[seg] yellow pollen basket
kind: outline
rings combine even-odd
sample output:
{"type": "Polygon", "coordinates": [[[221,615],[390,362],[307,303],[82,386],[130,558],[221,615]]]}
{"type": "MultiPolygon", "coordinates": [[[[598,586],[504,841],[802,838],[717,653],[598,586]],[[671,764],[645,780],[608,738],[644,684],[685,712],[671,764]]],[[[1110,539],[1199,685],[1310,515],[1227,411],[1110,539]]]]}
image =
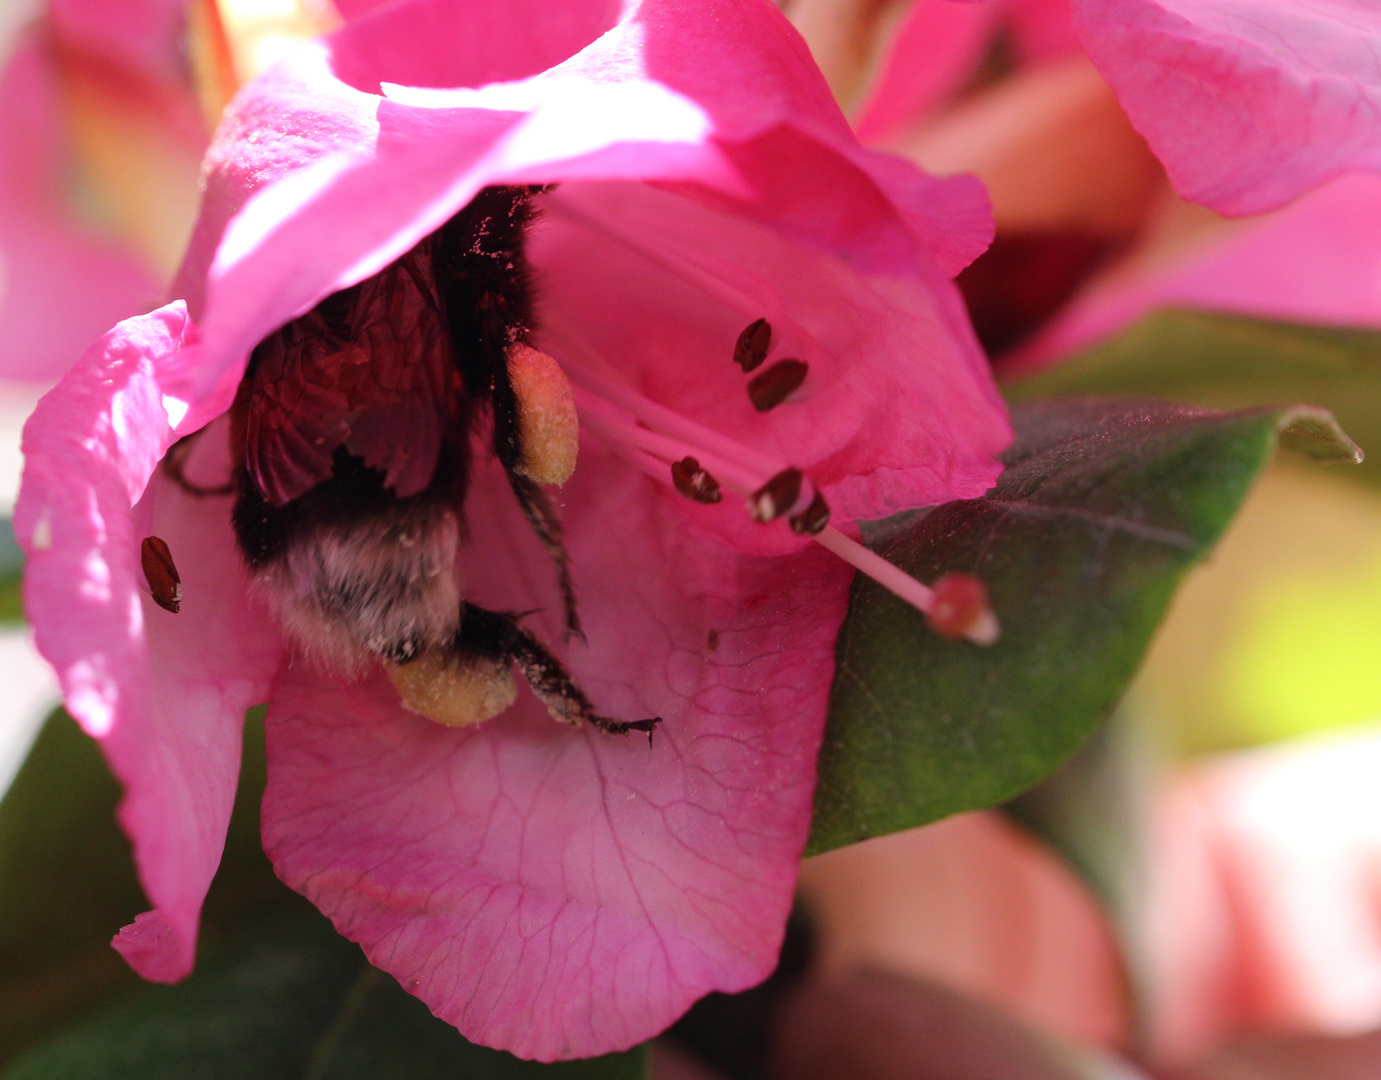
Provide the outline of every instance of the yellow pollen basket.
{"type": "Polygon", "coordinates": [[[407,709],[447,727],[463,727],[481,723],[507,710],[516,701],[517,689],[511,666],[505,662],[476,659],[464,664],[458,663],[439,650],[428,650],[407,664],[384,663],[384,667],[407,709]]]}
{"type": "Polygon", "coordinates": [[[574,472],[578,448],[579,424],[575,400],[571,385],[557,362],[550,356],[519,342],[507,351],[508,374],[518,403],[519,444],[522,452],[516,470],[540,484],[564,484],[574,472]]]}

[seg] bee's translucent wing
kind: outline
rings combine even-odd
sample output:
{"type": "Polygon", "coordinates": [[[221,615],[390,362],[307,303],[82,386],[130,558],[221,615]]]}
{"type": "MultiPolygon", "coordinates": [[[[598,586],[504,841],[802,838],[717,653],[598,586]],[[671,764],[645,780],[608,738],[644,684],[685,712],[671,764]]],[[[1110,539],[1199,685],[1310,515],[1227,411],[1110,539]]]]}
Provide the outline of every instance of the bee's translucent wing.
{"type": "Polygon", "coordinates": [[[336,295],[265,340],[256,351],[246,409],[246,462],[251,475],[270,504],[284,505],[332,476],[333,455],[342,446],[385,473],[388,486],[400,497],[417,494],[430,484],[451,416],[460,414],[457,397],[463,393],[431,273],[430,245],[425,243],[380,274],[336,295]]]}

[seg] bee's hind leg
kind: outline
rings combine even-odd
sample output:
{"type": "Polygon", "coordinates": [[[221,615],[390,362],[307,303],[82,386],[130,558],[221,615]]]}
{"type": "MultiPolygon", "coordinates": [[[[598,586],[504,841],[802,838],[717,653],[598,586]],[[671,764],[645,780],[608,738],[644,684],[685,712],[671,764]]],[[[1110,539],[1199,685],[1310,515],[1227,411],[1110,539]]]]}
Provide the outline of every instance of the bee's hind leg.
{"type": "Polygon", "coordinates": [[[496,372],[493,389],[494,448],[509,480],[512,491],[536,535],[555,564],[564,608],[567,638],[584,637],[579,618],[569,558],[564,545],[562,521],[554,501],[542,484],[563,484],[574,470],[578,439],[578,423],[570,387],[556,360],[520,342],[507,348],[502,371],[496,372]]]}
{"type": "Polygon", "coordinates": [[[507,471],[512,490],[529,523],[555,565],[564,609],[567,638],[574,637],[584,638],[578,612],[569,558],[564,545],[563,527],[559,513],[552,499],[542,487],[528,478],[513,471],[507,471]]]}
{"type": "Polygon", "coordinates": [[[576,726],[587,723],[608,734],[627,734],[632,731],[645,732],[650,736],[662,719],[655,718],[633,721],[617,721],[596,714],[593,705],[561,664],[534,635],[518,624],[518,616],[507,613],[494,612],[466,603],[455,645],[457,653],[489,661],[506,660],[518,668],[534,693],[556,720],[576,726]]]}

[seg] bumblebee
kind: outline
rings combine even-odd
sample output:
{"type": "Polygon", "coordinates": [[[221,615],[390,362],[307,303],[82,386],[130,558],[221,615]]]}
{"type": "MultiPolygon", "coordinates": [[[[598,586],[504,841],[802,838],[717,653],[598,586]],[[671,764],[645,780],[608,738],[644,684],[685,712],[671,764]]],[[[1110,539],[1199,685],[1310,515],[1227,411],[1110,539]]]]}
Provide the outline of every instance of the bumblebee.
{"type": "Polygon", "coordinates": [[[301,653],[348,676],[381,662],[408,708],[452,727],[481,722],[507,709],[516,698],[515,668],[556,719],[613,733],[652,732],[659,719],[620,721],[599,716],[560,662],[515,613],[486,610],[467,600],[458,557],[475,446],[486,436],[522,511],[553,559],[562,594],[568,638],[580,638],[580,625],[559,516],[543,485],[564,482],[574,469],[578,430],[572,391],[554,360],[532,347],[533,286],[523,243],[541,188],[490,186],[450,220],[379,274],[330,296],[256,346],[231,411],[233,532],[258,590],[301,653]]]}

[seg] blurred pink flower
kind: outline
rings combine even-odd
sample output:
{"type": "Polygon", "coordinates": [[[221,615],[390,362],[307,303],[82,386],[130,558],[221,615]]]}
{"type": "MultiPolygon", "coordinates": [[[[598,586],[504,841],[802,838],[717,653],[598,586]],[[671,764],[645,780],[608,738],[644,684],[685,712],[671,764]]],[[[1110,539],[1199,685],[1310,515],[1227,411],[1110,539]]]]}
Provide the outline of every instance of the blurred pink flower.
{"type": "Polygon", "coordinates": [[[874,839],[807,860],[801,875],[802,897],[818,924],[821,938],[820,971],[834,977],[870,967],[941,982],[1007,1012],[1037,1028],[1083,1044],[1122,1050],[1131,1039],[1131,1007],[1117,939],[1096,898],[1061,858],[1041,842],[994,811],[962,814],[928,826],[874,839]]]}
{"type": "Polygon", "coordinates": [[[1315,1031],[1344,1036],[1381,1028],[1381,789],[1375,782],[1381,765],[1381,732],[1370,726],[1217,758],[1188,769],[1164,792],[1155,824],[1149,953],[1157,975],[1150,1030],[1159,1055],[1184,1062],[1241,1030],[1315,1031]]]}
{"type": "Polygon", "coordinates": [[[1381,327],[1381,187],[1377,108],[1381,92],[1381,16],[1374,5],[1348,0],[1315,4],[1126,0],[1018,0],[979,4],[919,0],[897,32],[889,58],[855,124],[865,140],[893,147],[940,175],[973,169],[986,181],[994,202],[999,242],[963,284],[981,332],[1011,373],[1053,363],[1114,333],[1159,306],[1187,306],[1276,319],[1381,327]],[[982,68],[1000,34],[1016,46],[995,79],[982,68]],[[1143,135],[1181,196],[1212,211],[1176,199],[1140,142],[1143,135]],[[1218,214],[1254,216],[1231,222],[1218,214]]]}
{"type": "MultiPolygon", "coordinates": [[[[99,740],[127,791],[121,811],[153,909],[121,933],[116,946],[148,978],[176,981],[192,967],[199,908],[220,854],[233,794],[244,708],[268,699],[264,843],[281,877],[312,899],[366,954],[471,1039],[541,1059],[585,1056],[631,1045],[662,1029],[707,990],[741,990],[765,977],[775,958],[810,817],[814,768],[851,569],[783,526],[752,524],[740,502],[705,506],[671,493],[665,464],[648,465],[647,439],[701,440],[742,474],[767,478],[780,461],[804,468],[843,522],[986,491],[1010,433],[950,277],[984,248],[992,229],[981,190],[970,180],[939,181],[858,146],[799,40],[768,2],[643,0],[614,17],[606,3],[428,1],[387,7],[275,68],[236,98],[208,154],[204,206],[171,305],[116,327],[83,357],[31,419],[16,530],[29,554],[25,598],[40,649],[57,667],[71,713],[99,740]],[[558,184],[529,240],[539,291],[538,343],[560,361],[582,396],[582,463],[562,493],[568,545],[589,643],[564,650],[571,672],[609,716],[663,716],[655,746],[557,726],[532,696],[478,729],[445,729],[406,711],[381,673],[348,683],[291,660],[263,611],[252,602],[223,499],[190,497],[156,467],[177,436],[215,423],[194,449],[188,473],[213,483],[227,474],[226,412],[255,343],[331,293],[374,274],[445,222],[486,184],[558,184]],[[752,409],[730,354],[742,326],[764,314],[811,373],[799,396],[767,414],[752,409]],[[167,541],[183,575],[182,613],[156,609],[139,582],[139,538],[153,533],[167,541]]],[[[552,568],[492,463],[479,463],[466,501],[468,596],[498,610],[548,610],[530,623],[550,643],[561,638],[552,568]]]]}
{"type": "Polygon", "coordinates": [[[1226,221],[1182,203],[1168,203],[1151,222],[1143,239],[1122,259],[1093,277],[1041,333],[1005,360],[1011,372],[1046,366],[1111,336],[1149,312],[1166,307],[1192,308],[1287,321],[1381,328],[1381,177],[1357,172],[1332,181],[1282,209],[1253,218],[1226,221]]]}
{"type": "Polygon", "coordinates": [[[1147,885],[1134,910],[1122,912],[1136,934],[1140,964],[1135,1025],[1117,941],[1095,899],[1053,851],[993,813],[968,814],[810,859],[802,869],[802,894],[820,923],[822,972],[836,978],[868,967],[941,982],[1000,1008],[1042,1030],[1085,1044],[1121,1051],[1135,1036],[1140,1052],[1158,1066],[1188,1066],[1251,1032],[1320,1033],[1343,1038],[1381,1029],[1381,790],[1374,780],[1381,766],[1381,730],[1374,724],[1201,761],[1173,772],[1154,794],[1142,875],[1147,885]]]}
{"type": "Polygon", "coordinates": [[[876,82],[862,105],[853,126],[865,142],[882,142],[943,105],[972,82],[1000,35],[1005,35],[1015,56],[1010,59],[1019,67],[1056,62],[1081,52],[1070,17],[1069,0],[986,0],[977,3],[958,0],[916,0],[896,31],[876,82]]]}
{"type": "Polygon", "coordinates": [[[1342,0],[1306,5],[1282,2],[1200,3],[1196,0],[1076,0],[1076,21],[1091,56],[1162,163],[1179,195],[1225,215],[1260,215],[1242,222],[1228,222],[1167,202],[1124,261],[1099,276],[1016,363],[1041,365],[1107,336],[1149,310],[1182,305],[1267,318],[1381,327],[1381,111],[1381,10],[1371,3],[1342,0]]]}
{"type": "Polygon", "coordinates": [[[1178,193],[1189,200],[1233,216],[1272,210],[1349,171],[1381,172],[1381,10],[1369,0],[1316,0],[1305,5],[1291,0],[1073,0],[1076,24],[1092,59],[1112,85],[1133,122],[1165,166],[1178,193]]]}
{"type": "Polygon", "coordinates": [[[179,0],[110,1],[54,0],[43,19],[21,30],[0,76],[0,339],[5,343],[0,365],[6,378],[48,382],[114,320],[159,302],[194,207],[197,162],[207,138],[181,62],[182,4],[179,0]],[[130,184],[115,176],[117,157],[124,157],[130,184]],[[156,236],[147,213],[156,204],[161,217],[156,236]],[[188,216],[178,220],[179,191],[188,216]]]}
{"type": "MultiPolygon", "coordinates": [[[[199,167],[215,118],[236,87],[301,41],[341,21],[329,0],[300,0],[268,7],[225,0],[48,0],[40,17],[18,31],[0,74],[0,336],[0,378],[50,383],[106,328],[131,312],[146,310],[166,299],[168,283],[183,254],[197,210],[199,167]]],[[[345,4],[350,15],[369,9],[372,0],[345,4]]]]}

